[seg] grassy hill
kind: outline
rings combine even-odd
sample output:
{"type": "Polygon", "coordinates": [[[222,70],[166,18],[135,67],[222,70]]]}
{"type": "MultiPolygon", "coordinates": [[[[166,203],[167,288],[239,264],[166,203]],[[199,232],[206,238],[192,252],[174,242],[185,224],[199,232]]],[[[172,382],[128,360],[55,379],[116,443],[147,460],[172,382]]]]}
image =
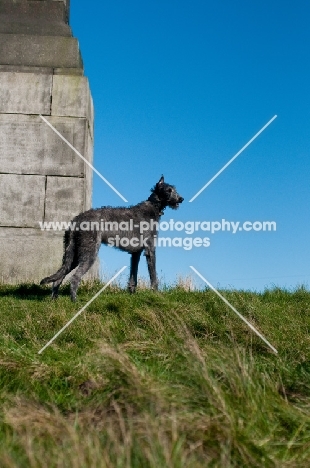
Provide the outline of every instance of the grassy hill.
{"type": "Polygon", "coordinates": [[[49,299],[49,290],[32,285],[16,287],[0,286],[0,468],[25,467],[112,468],[301,467],[310,467],[310,292],[302,288],[292,292],[276,289],[258,293],[222,290],[223,295],[262,332],[279,351],[277,356],[238,319],[212,291],[188,292],[180,288],[171,288],[157,294],[144,289],[132,296],[117,288],[107,289],[41,356],[37,353],[53,336],[100,288],[100,283],[80,288],[78,302],[73,305],[65,294],[54,302],[49,299]]]}

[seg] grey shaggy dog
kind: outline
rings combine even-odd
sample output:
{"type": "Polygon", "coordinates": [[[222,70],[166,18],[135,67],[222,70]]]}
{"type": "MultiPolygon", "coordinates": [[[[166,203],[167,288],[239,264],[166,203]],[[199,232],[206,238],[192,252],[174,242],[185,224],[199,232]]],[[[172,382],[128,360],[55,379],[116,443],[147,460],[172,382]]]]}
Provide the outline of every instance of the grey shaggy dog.
{"type": "Polygon", "coordinates": [[[145,201],[130,207],[104,207],[97,209],[91,209],[76,216],[71,223],[71,228],[65,231],[64,240],[64,253],[62,266],[56,273],[43,279],[40,284],[53,283],[52,292],[52,297],[57,298],[59,288],[66,275],[76,268],[71,280],[71,299],[75,302],[78,286],[82,277],[91,267],[95,262],[101,243],[109,245],[131,254],[131,266],[128,287],[130,293],[136,292],[138,266],[142,250],[146,257],[152,289],[157,290],[158,286],[156,271],[156,262],[155,253],[158,224],[165,208],[168,206],[173,209],[177,209],[184,199],[178,194],[174,186],[166,183],[163,176],[151,191],[150,197],[145,201]]]}

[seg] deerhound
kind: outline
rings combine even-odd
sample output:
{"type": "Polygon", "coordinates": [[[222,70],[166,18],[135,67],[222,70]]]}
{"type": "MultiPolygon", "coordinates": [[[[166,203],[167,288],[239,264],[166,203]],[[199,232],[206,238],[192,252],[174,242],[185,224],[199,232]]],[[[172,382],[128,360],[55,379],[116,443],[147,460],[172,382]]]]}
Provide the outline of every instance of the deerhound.
{"type": "Polygon", "coordinates": [[[43,279],[40,284],[53,283],[52,292],[52,297],[57,299],[59,287],[66,275],[76,268],[71,280],[70,290],[72,302],[76,300],[77,289],[82,277],[91,267],[95,262],[101,243],[118,248],[131,254],[131,265],[128,286],[129,292],[134,293],[137,285],[137,274],[140,257],[143,250],[146,257],[152,290],[158,290],[158,285],[155,262],[155,250],[159,221],[164,209],[168,206],[173,209],[177,209],[184,199],[178,194],[174,186],[166,183],[163,176],[154,187],[148,199],[136,205],[129,207],[104,207],[96,209],[91,209],[76,216],[70,223],[70,228],[65,231],[64,240],[64,252],[62,266],[56,273],[43,279]]]}

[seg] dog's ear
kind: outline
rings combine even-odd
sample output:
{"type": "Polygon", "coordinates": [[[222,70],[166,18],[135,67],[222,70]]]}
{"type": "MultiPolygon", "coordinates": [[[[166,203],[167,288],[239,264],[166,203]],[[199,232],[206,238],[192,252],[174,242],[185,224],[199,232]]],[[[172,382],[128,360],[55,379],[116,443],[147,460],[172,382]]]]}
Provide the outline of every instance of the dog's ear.
{"type": "Polygon", "coordinates": [[[164,184],[164,176],[162,175],[160,179],[156,184],[154,188],[153,187],[152,192],[157,193],[157,195],[159,190],[160,192],[160,188],[161,190],[164,184]]]}
{"type": "Polygon", "coordinates": [[[160,186],[162,186],[164,183],[164,176],[162,175],[157,185],[160,186]]]}

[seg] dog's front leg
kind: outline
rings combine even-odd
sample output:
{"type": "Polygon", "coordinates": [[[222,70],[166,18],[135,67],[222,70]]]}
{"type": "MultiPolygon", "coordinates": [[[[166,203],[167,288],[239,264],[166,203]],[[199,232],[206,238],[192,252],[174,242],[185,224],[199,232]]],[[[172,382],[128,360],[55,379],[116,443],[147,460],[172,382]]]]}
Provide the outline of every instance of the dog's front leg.
{"type": "Polygon", "coordinates": [[[134,293],[136,289],[137,283],[137,279],[138,267],[141,254],[142,250],[138,252],[133,252],[131,256],[131,264],[130,275],[128,285],[128,290],[130,293],[134,293]]]}
{"type": "Polygon", "coordinates": [[[146,257],[148,268],[150,279],[151,284],[151,288],[154,290],[158,290],[158,282],[156,274],[156,261],[155,246],[152,244],[145,248],[145,252],[144,254],[146,257]]]}

